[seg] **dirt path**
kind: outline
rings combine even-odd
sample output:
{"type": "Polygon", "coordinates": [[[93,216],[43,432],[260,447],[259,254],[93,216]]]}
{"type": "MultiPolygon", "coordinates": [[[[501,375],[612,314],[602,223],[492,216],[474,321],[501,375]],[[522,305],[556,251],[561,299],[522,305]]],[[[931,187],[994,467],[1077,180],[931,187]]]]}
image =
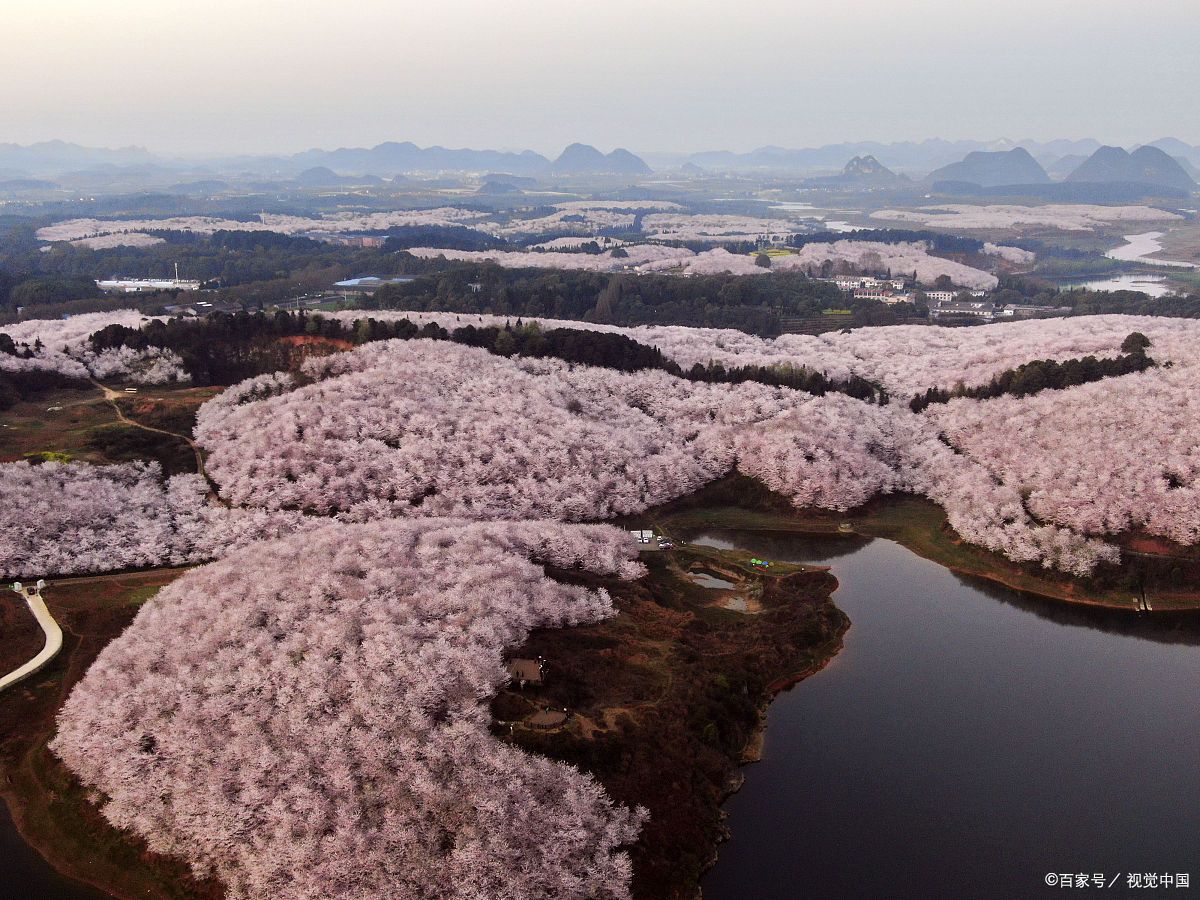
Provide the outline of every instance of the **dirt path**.
{"type": "Polygon", "coordinates": [[[184,441],[193,452],[198,472],[209,486],[209,497],[227,507],[231,505],[220,497],[217,485],[206,471],[203,452],[190,436],[143,424],[126,416],[117,401],[126,395],[118,391],[108,387],[95,379],[88,380],[103,393],[103,398],[112,406],[119,421],[130,426],[154,433],[165,435],[184,441]]]}
{"type": "Polygon", "coordinates": [[[201,450],[191,437],[140,423],[127,417],[117,401],[124,396],[121,392],[111,389],[95,379],[91,379],[92,383],[104,393],[104,399],[108,401],[113,408],[119,420],[123,423],[144,430],[177,438],[186,442],[193,452],[199,473],[209,481],[205,468],[203,455],[201,450]]]}

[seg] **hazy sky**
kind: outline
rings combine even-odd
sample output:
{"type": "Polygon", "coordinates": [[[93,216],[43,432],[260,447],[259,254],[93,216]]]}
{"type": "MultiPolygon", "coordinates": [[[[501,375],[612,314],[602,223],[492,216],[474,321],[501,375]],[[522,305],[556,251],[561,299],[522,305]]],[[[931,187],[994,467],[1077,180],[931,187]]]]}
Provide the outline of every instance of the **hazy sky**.
{"type": "Polygon", "coordinates": [[[174,153],[294,151],[310,147],[363,146],[394,139],[449,146],[526,148],[554,154],[572,140],[642,151],[748,149],[761,145],[810,146],[845,140],[1092,137],[1126,145],[1172,135],[1200,144],[1200,0],[696,0],[0,0],[0,141],[27,143],[52,137],[105,146],[136,144],[174,153]]]}

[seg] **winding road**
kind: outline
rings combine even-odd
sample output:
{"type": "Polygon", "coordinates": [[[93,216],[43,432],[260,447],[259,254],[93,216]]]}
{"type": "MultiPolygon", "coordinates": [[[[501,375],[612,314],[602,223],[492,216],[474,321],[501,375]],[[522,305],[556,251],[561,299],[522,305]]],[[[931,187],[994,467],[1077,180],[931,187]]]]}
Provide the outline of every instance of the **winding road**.
{"type": "Polygon", "coordinates": [[[117,401],[128,395],[108,387],[95,379],[91,379],[92,384],[100,390],[113,408],[120,422],[144,430],[169,436],[186,442],[194,454],[198,472],[209,481],[205,468],[202,452],[198,445],[188,436],[143,424],[127,417],[117,401]]]}
{"type": "Polygon", "coordinates": [[[33,588],[25,587],[18,590],[14,587],[24,598],[35,618],[45,634],[45,643],[43,648],[36,656],[20,667],[0,678],[0,692],[39,671],[53,659],[61,649],[63,644],[63,634],[59,625],[50,613],[41,595],[40,586],[33,588]]]}

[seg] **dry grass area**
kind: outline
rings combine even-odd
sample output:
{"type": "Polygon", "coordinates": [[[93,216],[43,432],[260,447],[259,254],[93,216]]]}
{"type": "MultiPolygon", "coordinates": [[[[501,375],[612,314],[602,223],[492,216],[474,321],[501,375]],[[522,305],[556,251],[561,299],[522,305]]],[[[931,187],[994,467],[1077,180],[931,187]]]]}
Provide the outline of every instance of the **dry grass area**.
{"type": "MultiPolygon", "coordinates": [[[[54,389],[22,401],[0,414],[0,462],[26,461],[77,461],[95,464],[107,464],[141,460],[160,462],[166,474],[195,471],[194,457],[186,443],[121,422],[113,408],[94,387],[54,389]]],[[[191,435],[198,406],[222,390],[218,387],[159,386],[139,389],[138,393],[125,395],[118,401],[123,414],[133,422],[182,435],[191,435]]]]}
{"type": "Polygon", "coordinates": [[[125,416],[141,424],[190,436],[194,426],[196,413],[201,404],[223,391],[223,387],[158,386],[143,388],[136,394],[129,394],[118,401],[125,416]]]}
{"type": "Polygon", "coordinates": [[[61,389],[44,393],[34,399],[21,401],[0,414],[0,462],[10,462],[25,459],[39,459],[41,454],[52,453],[63,454],[70,459],[98,463],[108,462],[103,453],[91,448],[90,443],[94,429],[118,424],[117,415],[96,389],[61,389]]]}

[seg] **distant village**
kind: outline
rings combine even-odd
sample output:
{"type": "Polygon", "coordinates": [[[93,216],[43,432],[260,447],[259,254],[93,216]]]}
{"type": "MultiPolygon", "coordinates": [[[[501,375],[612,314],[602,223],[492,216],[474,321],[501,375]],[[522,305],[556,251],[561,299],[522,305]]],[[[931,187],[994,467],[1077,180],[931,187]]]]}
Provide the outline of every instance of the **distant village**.
{"type": "Polygon", "coordinates": [[[1068,307],[1010,304],[998,305],[988,300],[989,291],[960,289],[924,290],[910,280],[902,278],[881,278],[863,275],[838,275],[816,280],[834,284],[842,291],[856,300],[874,300],[889,305],[905,303],[915,304],[922,300],[928,305],[930,319],[969,319],[982,320],[1034,318],[1063,315],[1071,311],[1068,307]]]}
{"type": "MultiPolygon", "coordinates": [[[[964,320],[987,321],[1047,317],[1065,315],[1071,310],[1067,307],[1014,304],[997,304],[988,299],[990,291],[960,288],[926,290],[909,278],[843,274],[829,277],[814,277],[814,280],[833,284],[849,298],[865,301],[877,301],[887,305],[925,303],[931,320],[964,320]]],[[[333,302],[346,301],[353,296],[370,295],[382,285],[412,281],[406,277],[363,276],[333,283],[329,291],[272,304],[276,309],[314,309],[333,302]]],[[[177,278],[160,279],[140,278],[115,278],[96,281],[97,286],[107,294],[137,294],[163,292],[203,293],[201,281],[177,278]]],[[[216,312],[234,312],[243,309],[243,305],[235,300],[197,299],[164,307],[164,312],[172,315],[201,316],[216,312]]],[[[477,292],[481,285],[473,284],[469,287],[477,292]]]]}

